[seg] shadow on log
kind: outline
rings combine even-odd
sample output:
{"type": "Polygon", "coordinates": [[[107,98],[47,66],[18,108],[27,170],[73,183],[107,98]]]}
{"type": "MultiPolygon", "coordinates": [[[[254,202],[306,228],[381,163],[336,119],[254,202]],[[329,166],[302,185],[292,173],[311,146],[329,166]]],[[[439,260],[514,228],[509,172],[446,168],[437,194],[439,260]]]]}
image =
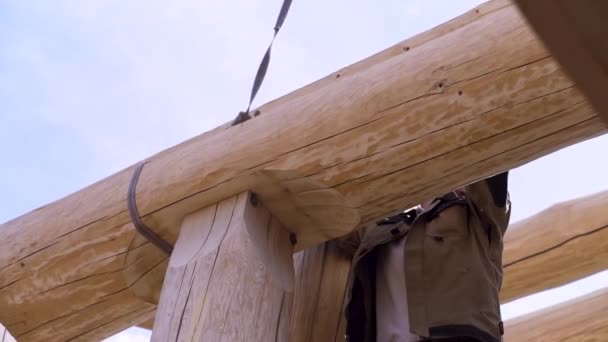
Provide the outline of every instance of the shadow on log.
{"type": "Polygon", "coordinates": [[[608,2],[600,0],[515,0],[529,22],[555,57],[594,105],[604,122],[608,125],[608,98],[605,93],[608,88],[608,41],[606,37],[608,33],[608,26],[605,21],[608,16],[608,2]]]}
{"type": "Polygon", "coordinates": [[[608,289],[603,289],[586,296],[544,309],[506,322],[505,327],[505,342],[531,341],[550,341],[554,342],[577,341],[608,341],[608,299],[608,289]]]}

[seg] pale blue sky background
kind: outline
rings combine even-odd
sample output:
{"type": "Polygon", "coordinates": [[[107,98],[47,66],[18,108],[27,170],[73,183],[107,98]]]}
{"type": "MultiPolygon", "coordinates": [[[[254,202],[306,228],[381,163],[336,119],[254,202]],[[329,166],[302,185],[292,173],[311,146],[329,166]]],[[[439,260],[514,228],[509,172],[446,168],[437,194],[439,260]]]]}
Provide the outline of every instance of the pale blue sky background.
{"type": "MultiPolygon", "coordinates": [[[[240,0],[224,1],[94,0],[30,1],[0,0],[0,153],[3,163],[0,173],[0,188],[3,192],[0,208],[0,222],[6,221],[88,185],[146,157],[230,120],[245,107],[254,73],[269,40],[281,1],[240,0]]],[[[483,2],[478,0],[387,0],[382,2],[367,0],[295,0],[283,30],[277,39],[268,76],[256,102],[260,104],[282,95],[460,14],[483,2]]],[[[510,179],[515,221],[557,202],[608,189],[607,136],[559,152],[513,171],[510,179]]],[[[504,306],[503,311],[507,318],[608,285],[608,275],[604,273],[573,285],[504,306]]],[[[145,341],[149,335],[144,331],[132,329],[115,337],[111,341],[145,341]]]]}

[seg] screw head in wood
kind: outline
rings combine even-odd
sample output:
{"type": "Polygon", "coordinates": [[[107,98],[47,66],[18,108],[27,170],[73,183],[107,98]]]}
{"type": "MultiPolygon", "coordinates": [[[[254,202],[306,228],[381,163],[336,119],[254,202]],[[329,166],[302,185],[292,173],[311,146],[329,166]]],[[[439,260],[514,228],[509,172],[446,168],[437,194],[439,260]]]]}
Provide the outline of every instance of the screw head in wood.
{"type": "Polygon", "coordinates": [[[251,193],[249,199],[251,205],[255,207],[259,204],[259,199],[256,193],[251,193]]]}
{"type": "Polygon", "coordinates": [[[291,233],[290,231],[289,236],[290,243],[293,245],[296,245],[297,243],[297,235],[295,233],[291,233]]]}

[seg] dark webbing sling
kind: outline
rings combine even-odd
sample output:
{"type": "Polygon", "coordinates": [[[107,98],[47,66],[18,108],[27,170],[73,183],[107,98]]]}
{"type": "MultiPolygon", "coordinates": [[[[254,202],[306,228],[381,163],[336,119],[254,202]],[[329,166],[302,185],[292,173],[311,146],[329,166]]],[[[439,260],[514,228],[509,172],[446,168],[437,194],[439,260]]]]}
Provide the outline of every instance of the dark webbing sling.
{"type": "Polygon", "coordinates": [[[273,37],[259,66],[255,77],[246,111],[239,113],[232,123],[233,126],[246,121],[251,118],[250,112],[251,106],[262,84],[268,69],[271,55],[271,52],[274,41],[278,34],[285,20],[292,2],[291,0],[284,0],[275,25],[273,37]]]}
{"type": "MultiPolygon", "coordinates": [[[[130,217],[137,231],[149,241],[169,255],[173,250],[173,246],[145,225],[140,216],[136,202],[136,187],[142,170],[146,162],[145,161],[138,164],[135,169],[130,182],[128,192],[128,208],[130,217]]],[[[251,118],[249,113],[253,102],[263,82],[269,65],[272,46],[274,41],[284,22],[292,2],[291,0],[284,0],[275,25],[273,37],[259,66],[255,77],[248,105],[245,112],[240,112],[236,119],[233,121],[232,125],[238,124],[251,118]]]]}

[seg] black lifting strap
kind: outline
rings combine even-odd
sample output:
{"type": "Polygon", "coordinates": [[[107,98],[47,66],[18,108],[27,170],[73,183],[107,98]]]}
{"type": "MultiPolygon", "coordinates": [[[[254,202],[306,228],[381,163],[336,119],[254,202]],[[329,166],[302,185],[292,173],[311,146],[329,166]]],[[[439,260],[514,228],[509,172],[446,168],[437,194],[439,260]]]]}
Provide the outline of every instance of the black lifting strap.
{"type": "MultiPolygon", "coordinates": [[[[129,214],[134,225],[137,231],[153,244],[168,254],[172,254],[173,246],[163,239],[144,224],[139,214],[136,203],[136,186],[141,172],[146,162],[145,161],[138,164],[131,179],[128,192],[128,204],[129,214]]],[[[273,43],[284,22],[292,2],[291,0],[284,0],[274,28],[274,35],[259,66],[253,85],[247,109],[245,112],[240,112],[233,122],[233,126],[246,121],[252,117],[249,114],[252,104],[262,84],[268,68],[273,43]]]]}
{"type": "Polygon", "coordinates": [[[248,120],[251,118],[250,113],[251,106],[263,82],[269,65],[272,46],[275,39],[285,20],[292,2],[292,0],[284,0],[279,14],[274,29],[274,35],[258,68],[254,81],[247,109],[243,112],[240,112],[234,120],[232,124],[233,126],[248,120]]]}
{"type": "Polygon", "coordinates": [[[156,234],[148,227],[143,222],[138,211],[136,203],[136,188],[139,177],[146,162],[144,161],[137,165],[130,181],[128,192],[128,208],[130,217],[137,231],[154,245],[170,255],[173,249],[173,246],[156,234]]]}

